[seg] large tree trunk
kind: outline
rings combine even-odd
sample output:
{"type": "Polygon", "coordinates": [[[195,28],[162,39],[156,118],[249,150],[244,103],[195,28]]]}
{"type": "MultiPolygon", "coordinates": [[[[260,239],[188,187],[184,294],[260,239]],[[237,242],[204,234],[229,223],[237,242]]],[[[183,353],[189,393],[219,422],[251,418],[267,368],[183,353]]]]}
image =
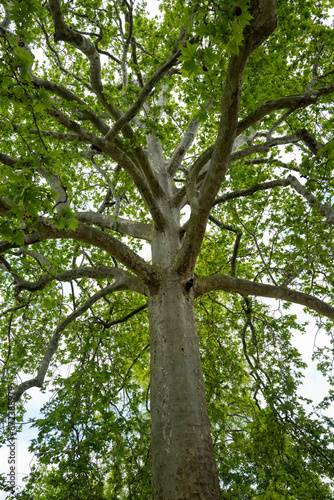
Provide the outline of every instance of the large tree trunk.
{"type": "Polygon", "coordinates": [[[168,274],[167,270],[157,292],[149,297],[149,307],[151,358],[151,422],[152,436],[151,449],[153,500],[201,499],[208,500],[221,498],[208,417],[203,376],[200,358],[198,337],[195,317],[193,291],[176,272],[168,274]]]}

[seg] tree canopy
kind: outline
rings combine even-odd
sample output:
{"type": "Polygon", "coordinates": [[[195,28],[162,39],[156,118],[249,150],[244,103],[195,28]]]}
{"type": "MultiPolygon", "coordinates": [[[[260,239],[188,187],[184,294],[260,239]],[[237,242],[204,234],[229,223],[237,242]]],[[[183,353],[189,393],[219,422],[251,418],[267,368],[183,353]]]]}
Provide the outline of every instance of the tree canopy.
{"type": "Polygon", "coordinates": [[[9,0],[1,2],[0,113],[0,260],[1,410],[5,444],[9,386],[13,387],[18,427],[24,418],[24,404],[32,387],[52,390],[52,396],[33,423],[39,435],[30,445],[38,460],[23,491],[8,494],[17,499],[159,499],[192,498],[321,500],[333,498],[334,473],[333,420],[326,412],[333,401],[333,391],[317,406],[297,394],[306,364],[291,340],[295,331],[312,335],[290,306],[299,303],[329,336],[329,347],[315,351],[318,367],[333,385],[334,254],[333,27],[329,0],[247,0],[159,0],[159,15],[150,15],[150,4],[132,0],[9,0]],[[204,487],[200,482],[212,444],[217,469],[204,487]],[[170,463],[174,492],[169,491],[161,470],[170,463]],[[205,457],[193,447],[203,434],[205,457]],[[263,298],[278,299],[275,312],[263,298]],[[206,410],[210,418],[211,436],[206,436],[206,410]],[[201,430],[193,435],[192,413],[201,430]]]}

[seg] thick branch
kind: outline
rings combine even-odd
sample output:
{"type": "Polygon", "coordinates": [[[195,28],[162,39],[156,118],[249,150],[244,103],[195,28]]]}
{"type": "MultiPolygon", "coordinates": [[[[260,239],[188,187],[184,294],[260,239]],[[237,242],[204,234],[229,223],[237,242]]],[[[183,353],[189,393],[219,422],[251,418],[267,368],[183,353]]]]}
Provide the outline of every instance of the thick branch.
{"type": "Polygon", "coordinates": [[[232,153],[230,157],[230,161],[236,161],[251,155],[261,153],[267,153],[271,148],[279,145],[292,144],[296,143],[303,140],[303,130],[299,130],[294,134],[286,136],[278,137],[269,140],[261,144],[256,144],[232,153]]]}
{"type": "Polygon", "coordinates": [[[63,41],[78,49],[87,56],[90,64],[90,79],[92,87],[97,94],[102,91],[101,72],[100,56],[94,45],[81,34],[75,30],[68,27],[65,22],[62,14],[60,0],[49,0],[49,4],[55,30],[54,38],[55,42],[63,41]]]}
{"type": "MultiPolygon", "coordinates": [[[[125,169],[142,195],[156,225],[160,229],[162,229],[164,224],[164,217],[161,211],[159,210],[151,190],[148,186],[143,176],[132,161],[131,158],[117,147],[106,140],[100,138],[88,131],[61,111],[54,107],[46,112],[64,126],[77,134],[80,138],[89,142],[97,147],[125,169]]],[[[151,181],[150,186],[152,187],[156,180],[155,177],[151,181]]]]}
{"type": "Polygon", "coordinates": [[[18,162],[18,160],[14,158],[3,153],[0,153],[0,162],[4,164],[12,167],[13,166],[18,162]]]}
{"type": "Polygon", "coordinates": [[[221,109],[220,123],[217,138],[212,155],[208,171],[202,184],[196,207],[192,207],[192,211],[187,232],[182,245],[180,253],[177,259],[176,266],[179,270],[192,273],[205,231],[208,216],[216,195],[223,180],[230,161],[230,157],[237,131],[237,123],[244,73],[249,56],[273,31],[277,26],[276,5],[275,0],[255,0],[250,2],[250,13],[253,17],[251,22],[244,30],[244,40],[238,55],[234,54],[230,57],[225,83],[221,109]]]}
{"type": "Polygon", "coordinates": [[[201,154],[194,163],[189,172],[187,176],[186,185],[180,189],[176,194],[174,198],[173,202],[177,207],[181,204],[185,196],[190,193],[190,197],[194,193],[196,193],[196,185],[198,176],[202,169],[208,165],[212,155],[213,150],[213,146],[211,146],[201,154]]]}
{"type": "Polygon", "coordinates": [[[101,249],[105,251],[132,271],[143,280],[145,284],[154,286],[155,282],[155,273],[152,267],[142,258],[126,246],[126,245],[107,233],[91,227],[79,222],[76,230],[74,231],[66,228],[58,229],[47,220],[42,218],[38,221],[37,228],[37,232],[39,241],[54,239],[72,239],[84,242],[101,249]]]}
{"type": "MultiPolygon", "coordinates": [[[[78,49],[87,56],[90,64],[90,78],[91,84],[99,100],[106,110],[113,118],[117,120],[113,127],[106,134],[105,138],[112,142],[123,128],[125,135],[128,139],[133,139],[133,132],[129,124],[139,110],[142,104],[153,88],[173,65],[177,63],[177,59],[179,55],[179,51],[174,54],[155,74],[145,85],[136,102],[127,112],[122,115],[112,102],[109,101],[103,91],[103,85],[101,79],[101,70],[100,57],[95,45],[82,35],[65,24],[61,8],[60,0],[49,0],[50,9],[55,29],[54,42],[62,40],[78,49]]],[[[136,146],[135,151],[143,172],[153,193],[158,196],[162,194],[161,189],[152,169],[151,168],[142,148],[136,146]]],[[[126,55],[132,34],[130,29],[129,38],[125,44],[122,60],[122,68],[124,69],[126,55]]]]}
{"type": "Polygon", "coordinates": [[[245,295],[274,298],[302,305],[307,307],[330,319],[334,319],[334,307],[315,297],[310,295],[283,287],[256,283],[246,280],[224,275],[213,275],[202,278],[197,278],[194,289],[196,297],[208,292],[215,290],[222,290],[228,292],[236,292],[245,295]]]}
{"type": "Polygon", "coordinates": [[[101,279],[115,279],[118,283],[122,282],[124,289],[129,289],[139,293],[147,297],[147,288],[140,279],[132,275],[126,271],[119,268],[112,268],[100,265],[95,267],[82,267],[64,271],[60,273],[49,273],[44,275],[37,281],[33,282],[29,282],[17,276],[15,277],[16,285],[15,287],[17,295],[22,290],[36,291],[43,290],[50,282],[54,281],[67,282],[81,278],[88,278],[96,280],[101,279]]]}
{"type": "Polygon", "coordinates": [[[303,108],[313,104],[321,97],[330,94],[334,92],[334,84],[332,84],[315,90],[298,95],[290,96],[270,101],[268,101],[260,106],[241,121],[238,123],[237,134],[240,134],[251,126],[259,121],[264,117],[275,111],[282,109],[292,109],[303,108]]]}
{"type": "Polygon", "coordinates": [[[129,220],[118,217],[114,217],[110,215],[105,215],[100,213],[88,212],[80,212],[76,214],[76,219],[87,224],[93,224],[98,226],[102,228],[111,229],[135,238],[143,239],[149,241],[151,238],[151,227],[147,224],[139,222],[129,220]]]}
{"type": "MultiPolygon", "coordinates": [[[[168,171],[172,177],[176,173],[185,155],[192,145],[200,125],[200,123],[194,118],[190,123],[181,140],[174,152],[169,162],[168,171]]],[[[207,104],[206,103],[205,110],[207,110],[212,102],[211,98],[207,104]]]]}
{"type": "Polygon", "coordinates": [[[298,181],[299,180],[290,174],[287,179],[289,183],[295,190],[297,192],[303,196],[308,202],[312,206],[324,217],[326,218],[326,222],[332,225],[334,224],[334,210],[332,206],[328,204],[320,202],[311,192],[304,188],[304,186],[298,181]]]}

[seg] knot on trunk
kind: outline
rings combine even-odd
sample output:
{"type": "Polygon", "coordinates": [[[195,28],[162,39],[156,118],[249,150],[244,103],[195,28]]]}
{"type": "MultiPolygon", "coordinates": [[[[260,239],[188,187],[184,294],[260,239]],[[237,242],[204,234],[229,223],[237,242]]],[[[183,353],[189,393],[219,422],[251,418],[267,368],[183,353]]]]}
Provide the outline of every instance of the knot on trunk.
{"type": "Polygon", "coordinates": [[[194,279],[192,277],[188,279],[185,284],[185,289],[188,291],[193,287],[194,283],[194,279]]]}

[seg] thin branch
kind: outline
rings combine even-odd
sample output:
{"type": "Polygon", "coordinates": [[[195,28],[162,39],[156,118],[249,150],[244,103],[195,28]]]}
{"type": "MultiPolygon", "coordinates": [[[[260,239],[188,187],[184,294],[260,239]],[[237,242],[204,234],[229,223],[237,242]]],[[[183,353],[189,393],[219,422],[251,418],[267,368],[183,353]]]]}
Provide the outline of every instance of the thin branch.
{"type": "Polygon", "coordinates": [[[7,314],[21,309],[27,307],[27,305],[25,304],[19,304],[21,305],[11,307],[1,312],[3,313],[0,314],[0,318],[4,317],[7,314]]]}
{"type": "Polygon", "coordinates": [[[62,321],[55,331],[45,351],[43,359],[35,377],[19,384],[13,392],[13,397],[14,401],[18,401],[23,393],[33,387],[43,387],[44,380],[52,358],[56,351],[57,351],[61,334],[71,323],[83,314],[96,302],[107,295],[111,293],[122,289],[123,284],[116,281],[115,283],[104,288],[96,293],[91,297],[79,308],[74,311],[62,321]]]}
{"type": "Polygon", "coordinates": [[[143,310],[147,309],[148,305],[148,303],[145,303],[145,304],[137,308],[129,313],[123,317],[117,320],[116,320],[106,323],[103,325],[105,329],[109,329],[109,328],[118,324],[120,324],[126,321],[143,310]]]}
{"type": "Polygon", "coordinates": [[[39,25],[42,30],[43,31],[46,43],[47,46],[53,55],[54,56],[54,60],[59,69],[66,75],[70,75],[74,78],[73,79],[78,81],[79,82],[90,91],[93,92],[93,89],[91,85],[86,82],[80,77],[74,73],[66,69],[63,65],[61,61],[60,57],[58,53],[51,44],[49,36],[46,29],[44,25],[37,20],[38,25],[39,25]]]}
{"type": "Polygon", "coordinates": [[[282,123],[287,120],[285,119],[292,114],[295,110],[289,110],[283,114],[275,123],[271,128],[268,133],[267,136],[267,140],[268,142],[271,138],[272,140],[272,136],[275,131],[280,125],[282,123]]]}
{"type": "Polygon", "coordinates": [[[48,258],[38,252],[29,250],[24,248],[20,248],[17,253],[16,251],[14,255],[27,255],[33,258],[38,262],[41,267],[42,268],[43,268],[42,264],[44,265],[46,269],[50,272],[54,272],[54,268],[48,258]]]}
{"type": "Polygon", "coordinates": [[[139,67],[137,57],[137,53],[136,49],[137,47],[135,38],[133,37],[131,41],[131,55],[134,66],[134,68],[138,81],[138,83],[141,88],[145,87],[144,86],[142,75],[139,67]]]}
{"type": "Polygon", "coordinates": [[[209,218],[209,220],[222,229],[232,232],[236,234],[242,234],[240,230],[233,227],[233,226],[225,224],[221,222],[217,219],[214,217],[210,215],[209,218]]]}
{"type": "Polygon", "coordinates": [[[230,160],[231,162],[243,159],[244,158],[253,154],[265,153],[269,152],[270,148],[280,145],[291,144],[297,143],[305,138],[304,133],[304,128],[291,135],[273,138],[261,144],[257,144],[240,150],[235,152],[230,155],[230,160]]]}
{"type": "Polygon", "coordinates": [[[249,188],[239,190],[229,193],[227,193],[221,196],[214,201],[213,206],[218,204],[223,203],[229,200],[247,196],[252,195],[257,192],[270,189],[277,187],[285,187],[291,184],[289,178],[287,179],[279,179],[258,184],[254,185],[249,188]]]}
{"type": "Polygon", "coordinates": [[[236,235],[236,237],[231,263],[231,276],[235,276],[236,272],[236,262],[239,246],[242,235],[242,233],[241,232],[236,235]]]}
{"type": "Polygon", "coordinates": [[[80,110],[80,115],[85,119],[91,122],[98,131],[103,134],[106,134],[109,129],[109,127],[99,116],[94,113],[88,104],[69,90],[61,85],[48,80],[42,79],[32,74],[32,83],[39,88],[44,88],[45,90],[62,98],[69,102],[73,102],[77,103],[80,110]]]}
{"type": "Polygon", "coordinates": [[[116,122],[106,135],[105,138],[109,140],[109,141],[113,141],[116,136],[123,127],[127,124],[134,118],[153,89],[157,84],[166,74],[170,68],[179,63],[178,58],[181,54],[181,50],[176,50],[170,57],[156,72],[145,84],[136,101],[116,122]]]}
{"type": "MultiPolygon", "coordinates": [[[[119,392],[124,388],[126,380],[131,370],[135,363],[139,360],[142,355],[150,346],[150,344],[147,344],[139,353],[133,361],[127,371],[123,379],[122,384],[118,391],[119,392]]],[[[147,307],[146,305],[145,307],[147,307]]]]}

